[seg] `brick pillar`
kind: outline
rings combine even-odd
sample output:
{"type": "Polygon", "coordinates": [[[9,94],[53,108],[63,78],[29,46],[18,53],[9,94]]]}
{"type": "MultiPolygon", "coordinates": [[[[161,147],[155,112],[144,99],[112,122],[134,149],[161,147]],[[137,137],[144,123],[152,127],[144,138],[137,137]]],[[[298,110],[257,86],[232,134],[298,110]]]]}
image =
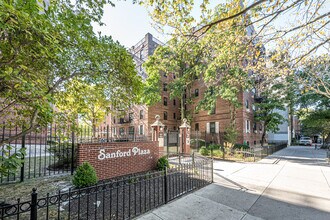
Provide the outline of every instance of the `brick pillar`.
{"type": "Polygon", "coordinates": [[[151,126],[152,130],[152,141],[158,141],[159,143],[159,147],[164,147],[164,129],[165,125],[161,122],[160,121],[160,117],[161,116],[157,115],[155,116],[156,120],[151,126]]]}
{"type": "Polygon", "coordinates": [[[183,123],[180,127],[180,135],[181,139],[180,143],[181,147],[181,153],[185,153],[190,154],[190,126],[187,122],[187,119],[183,119],[183,123]]]}

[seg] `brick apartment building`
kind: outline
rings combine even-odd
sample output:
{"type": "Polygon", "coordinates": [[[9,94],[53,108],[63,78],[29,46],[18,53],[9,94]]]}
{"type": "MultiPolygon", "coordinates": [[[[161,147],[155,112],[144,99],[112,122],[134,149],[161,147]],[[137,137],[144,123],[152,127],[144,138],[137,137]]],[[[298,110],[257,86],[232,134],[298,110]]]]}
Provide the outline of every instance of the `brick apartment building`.
{"type": "MultiPolygon", "coordinates": [[[[111,114],[108,114],[104,122],[104,126],[109,124],[111,131],[111,137],[116,138],[131,136],[131,137],[138,138],[147,136],[151,136],[151,124],[155,122],[155,116],[160,115],[160,120],[166,125],[165,129],[173,130],[177,130],[180,123],[179,115],[178,100],[170,100],[169,93],[167,90],[167,84],[173,79],[173,75],[168,75],[162,74],[161,78],[162,82],[162,91],[161,89],[162,102],[149,107],[145,105],[132,105],[129,109],[124,111],[118,110],[111,114]]],[[[163,44],[149,33],[144,36],[145,37],[132,47],[129,50],[134,60],[138,74],[145,80],[147,76],[142,66],[148,57],[153,54],[157,46],[163,44]]]]}
{"type": "MultiPolygon", "coordinates": [[[[117,137],[129,135],[137,136],[151,136],[151,129],[150,125],[155,121],[155,116],[160,115],[160,120],[166,125],[165,129],[170,130],[177,130],[181,123],[180,114],[179,99],[171,100],[167,88],[168,83],[172,80],[174,76],[160,73],[162,86],[161,93],[162,101],[153,106],[149,107],[145,105],[132,105],[128,111],[118,111],[107,116],[104,123],[110,126],[112,137],[117,137]]],[[[193,96],[193,104],[187,106],[189,112],[192,112],[191,131],[192,136],[208,139],[209,141],[217,143],[223,143],[224,132],[226,127],[230,122],[230,115],[229,106],[227,102],[219,98],[216,103],[216,109],[210,114],[206,111],[199,111],[198,113],[194,111],[195,107],[207,88],[202,79],[197,79],[193,85],[190,92],[193,96]]],[[[236,126],[238,130],[238,138],[237,143],[246,143],[253,147],[260,145],[262,129],[262,125],[254,122],[254,96],[252,92],[240,92],[239,99],[244,106],[237,110],[236,122],[236,126]]],[[[146,60],[148,56],[152,55],[157,46],[162,44],[159,40],[155,39],[149,32],[146,36],[128,51],[132,54],[138,73],[144,80],[148,76],[143,69],[142,65],[146,60]]]]}

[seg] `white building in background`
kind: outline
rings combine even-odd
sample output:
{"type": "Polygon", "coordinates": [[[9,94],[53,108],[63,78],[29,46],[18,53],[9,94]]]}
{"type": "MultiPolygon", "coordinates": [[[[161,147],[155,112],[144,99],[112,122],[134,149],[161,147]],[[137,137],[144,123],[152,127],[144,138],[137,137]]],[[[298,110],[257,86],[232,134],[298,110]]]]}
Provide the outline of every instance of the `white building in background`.
{"type": "MultiPolygon", "coordinates": [[[[268,135],[268,143],[288,143],[290,146],[291,142],[291,130],[289,121],[290,119],[289,114],[289,110],[287,107],[284,111],[282,110],[275,110],[285,118],[285,121],[281,124],[279,126],[279,131],[278,131],[275,133],[269,132],[268,135]]],[[[292,121],[293,125],[293,135],[292,133],[293,138],[294,138],[298,139],[300,134],[300,129],[299,122],[296,116],[294,116],[292,121]]]]}
{"type": "Polygon", "coordinates": [[[268,135],[268,143],[282,143],[286,142],[287,143],[289,139],[289,133],[290,133],[288,120],[289,112],[287,108],[285,109],[287,110],[275,110],[276,112],[280,114],[286,119],[283,123],[279,125],[279,131],[275,133],[269,132],[268,135]]]}

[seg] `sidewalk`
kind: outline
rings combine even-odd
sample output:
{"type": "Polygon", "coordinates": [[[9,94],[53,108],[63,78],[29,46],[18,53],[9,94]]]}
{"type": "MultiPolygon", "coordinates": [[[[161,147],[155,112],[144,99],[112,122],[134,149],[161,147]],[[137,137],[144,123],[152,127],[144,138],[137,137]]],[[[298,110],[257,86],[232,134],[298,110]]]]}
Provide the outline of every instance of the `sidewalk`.
{"type": "Polygon", "coordinates": [[[302,147],[298,146],[284,149],[267,158],[255,163],[239,163],[219,161],[214,161],[214,183],[204,188],[161,207],[138,218],[144,220],[153,219],[157,220],[161,219],[165,220],[202,219],[288,219],[313,219],[330,220],[330,167],[325,160],[326,151],[322,150],[314,150],[314,147],[302,147]]]}

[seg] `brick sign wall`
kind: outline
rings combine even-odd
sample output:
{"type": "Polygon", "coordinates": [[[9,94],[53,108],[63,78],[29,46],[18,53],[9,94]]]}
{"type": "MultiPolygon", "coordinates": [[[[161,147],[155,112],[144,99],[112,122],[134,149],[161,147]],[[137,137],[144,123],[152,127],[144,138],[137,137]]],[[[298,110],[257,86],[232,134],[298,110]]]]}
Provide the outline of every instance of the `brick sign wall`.
{"type": "Polygon", "coordinates": [[[97,175],[100,180],[107,179],[114,177],[155,169],[157,161],[159,157],[159,151],[158,142],[124,142],[120,143],[106,143],[84,144],[80,144],[78,148],[78,166],[84,162],[88,162],[96,169],[97,175]]]}

